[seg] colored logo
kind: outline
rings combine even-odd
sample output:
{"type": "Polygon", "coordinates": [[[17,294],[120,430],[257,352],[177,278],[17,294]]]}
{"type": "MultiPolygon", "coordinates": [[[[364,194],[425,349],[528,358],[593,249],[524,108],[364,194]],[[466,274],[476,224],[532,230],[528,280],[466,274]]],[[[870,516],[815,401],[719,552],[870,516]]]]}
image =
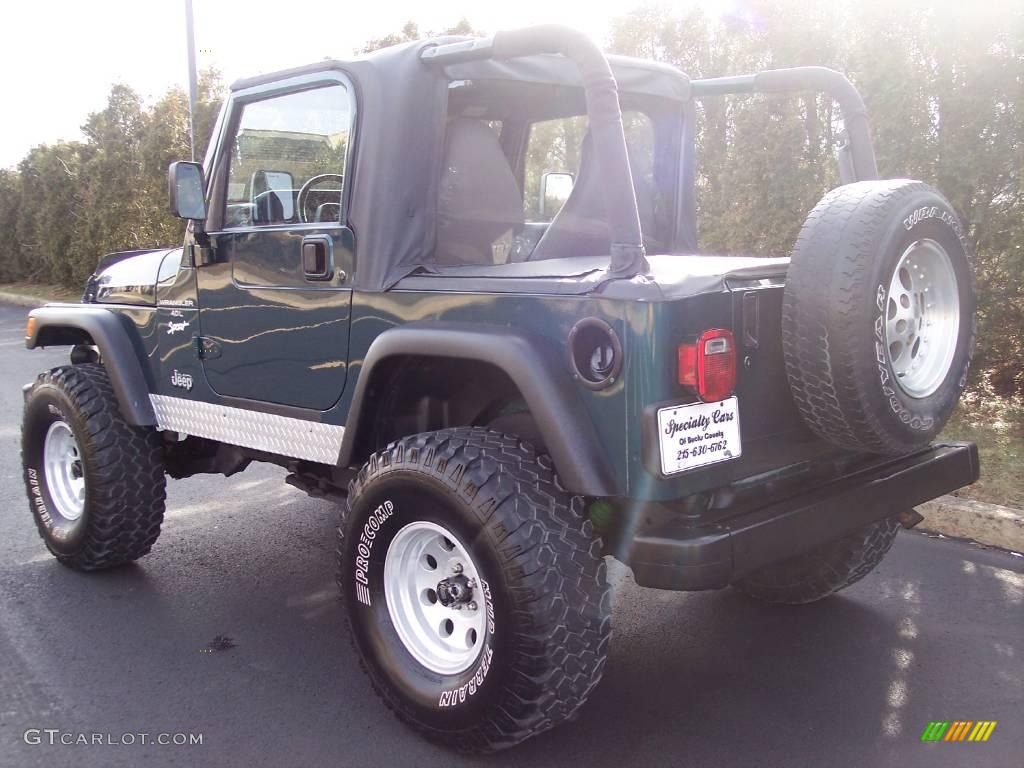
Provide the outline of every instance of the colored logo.
{"type": "Polygon", "coordinates": [[[996,721],[931,721],[922,735],[921,741],[926,742],[949,741],[962,741],[983,742],[988,740],[998,722],[996,721]]]}

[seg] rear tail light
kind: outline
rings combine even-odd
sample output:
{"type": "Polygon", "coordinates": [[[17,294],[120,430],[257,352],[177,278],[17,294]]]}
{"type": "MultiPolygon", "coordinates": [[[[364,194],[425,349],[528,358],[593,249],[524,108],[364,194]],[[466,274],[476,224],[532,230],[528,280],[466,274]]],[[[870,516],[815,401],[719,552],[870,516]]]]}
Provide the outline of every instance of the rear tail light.
{"type": "Polygon", "coordinates": [[[736,375],[736,351],[734,338],[731,331],[723,329],[710,329],[701,334],[695,343],[680,345],[678,349],[678,382],[697,395],[702,401],[709,402],[720,401],[730,396],[735,391],[736,375]]]}

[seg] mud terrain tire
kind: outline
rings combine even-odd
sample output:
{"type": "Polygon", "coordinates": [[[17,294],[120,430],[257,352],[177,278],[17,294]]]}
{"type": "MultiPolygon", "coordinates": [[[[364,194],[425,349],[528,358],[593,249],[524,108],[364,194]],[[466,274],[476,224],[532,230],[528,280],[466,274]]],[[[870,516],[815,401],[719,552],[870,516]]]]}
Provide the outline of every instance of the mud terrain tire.
{"type": "Polygon", "coordinates": [[[787,560],[761,568],[732,585],[740,591],[763,602],[781,604],[803,604],[818,601],[861,580],[878,565],[891,548],[900,527],[895,516],[871,524],[848,536],[787,560]]]}
{"type": "Polygon", "coordinates": [[[610,594],[600,543],[581,510],[580,501],[561,488],[549,460],[515,437],[480,428],[454,428],[402,438],[371,457],[353,481],[338,532],[339,581],[353,643],[376,690],[398,718],[430,740],[467,752],[488,752],[509,747],[572,717],[601,680],[610,638],[610,594]],[[466,657],[465,668],[439,671],[432,648],[441,647],[429,632],[421,636],[407,630],[422,605],[423,627],[445,626],[449,615],[457,626],[482,610],[487,619],[479,631],[461,629],[480,648],[466,657]],[[410,576],[452,579],[471,574],[472,599],[454,613],[439,612],[439,600],[450,591],[439,582],[408,587],[415,596],[403,603],[398,587],[410,582],[390,576],[402,572],[402,555],[410,550],[412,562],[423,565],[410,576]],[[424,549],[408,550],[401,543],[418,535],[424,549]],[[402,616],[393,615],[404,604],[412,607],[402,616]]]}
{"type": "Polygon", "coordinates": [[[59,367],[40,375],[27,395],[23,420],[22,451],[24,479],[32,513],[39,532],[50,552],[63,564],[81,571],[101,570],[133,561],[148,553],[160,534],[166,496],[161,437],[153,428],[133,426],[125,421],[104,368],[96,363],[59,367]]]}

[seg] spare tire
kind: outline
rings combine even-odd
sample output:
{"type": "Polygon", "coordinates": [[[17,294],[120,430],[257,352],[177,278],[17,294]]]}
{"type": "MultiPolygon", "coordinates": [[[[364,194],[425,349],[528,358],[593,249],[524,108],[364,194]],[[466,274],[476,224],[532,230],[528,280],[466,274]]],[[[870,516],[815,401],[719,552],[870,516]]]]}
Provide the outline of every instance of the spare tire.
{"type": "Polygon", "coordinates": [[[800,232],[789,266],[783,306],[783,339],[786,368],[794,399],[808,427],[831,443],[855,450],[884,454],[904,454],[928,444],[944,426],[964,388],[975,342],[975,284],[962,225],[949,203],[933,188],[915,180],[861,181],[832,190],[812,210],[800,232]]]}

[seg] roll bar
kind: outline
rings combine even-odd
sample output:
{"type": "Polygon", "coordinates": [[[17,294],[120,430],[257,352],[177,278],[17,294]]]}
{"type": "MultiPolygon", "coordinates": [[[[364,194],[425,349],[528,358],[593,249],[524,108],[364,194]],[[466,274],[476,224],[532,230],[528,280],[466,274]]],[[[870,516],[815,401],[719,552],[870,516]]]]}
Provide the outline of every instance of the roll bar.
{"type": "Polygon", "coordinates": [[[611,255],[608,277],[631,277],[647,269],[638,209],[629,162],[616,81],[603,53],[589,37],[575,30],[559,25],[541,25],[521,29],[501,32],[488,37],[428,47],[421,54],[422,60],[443,66],[478,59],[508,59],[540,54],[561,54],[575,64],[582,78],[595,157],[604,192],[606,211],[611,237],[611,255]]]}
{"type": "MultiPolygon", "coordinates": [[[[612,240],[609,277],[630,277],[646,270],[647,266],[637,205],[626,145],[616,82],[606,57],[591,39],[576,30],[560,25],[540,25],[511,31],[499,32],[491,36],[428,47],[421,52],[422,60],[442,66],[480,59],[508,59],[540,54],[560,54],[574,62],[583,80],[589,121],[599,173],[603,183],[607,215],[612,240]]],[[[844,123],[843,142],[837,153],[842,184],[879,178],[864,101],[853,85],[842,73],[823,67],[808,66],[764,71],[756,74],[693,80],[690,84],[692,98],[698,99],[738,93],[784,93],[811,91],[826,93],[839,104],[844,123]]]]}
{"type": "Polygon", "coordinates": [[[808,66],[764,71],[751,75],[691,80],[691,92],[694,98],[701,99],[708,97],[741,93],[787,93],[803,91],[814,91],[828,94],[839,104],[844,124],[844,142],[838,152],[841,182],[845,184],[861,180],[878,179],[878,172],[864,102],[854,85],[842,73],[823,67],[808,66]]]}

